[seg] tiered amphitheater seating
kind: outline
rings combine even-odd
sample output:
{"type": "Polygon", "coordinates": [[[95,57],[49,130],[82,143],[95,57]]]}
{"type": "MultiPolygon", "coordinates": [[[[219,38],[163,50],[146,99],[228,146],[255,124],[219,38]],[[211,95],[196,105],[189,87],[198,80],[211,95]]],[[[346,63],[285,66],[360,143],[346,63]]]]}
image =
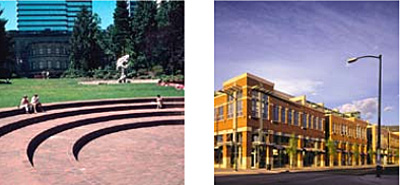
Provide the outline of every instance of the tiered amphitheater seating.
{"type": "Polygon", "coordinates": [[[143,184],[183,184],[183,149],[184,99],[180,97],[164,98],[165,108],[156,110],[155,98],[118,99],[85,101],[48,104],[44,105],[46,113],[30,114],[24,114],[20,110],[10,109],[0,109],[0,184],[133,184],[129,182],[139,182],[143,184]]]}

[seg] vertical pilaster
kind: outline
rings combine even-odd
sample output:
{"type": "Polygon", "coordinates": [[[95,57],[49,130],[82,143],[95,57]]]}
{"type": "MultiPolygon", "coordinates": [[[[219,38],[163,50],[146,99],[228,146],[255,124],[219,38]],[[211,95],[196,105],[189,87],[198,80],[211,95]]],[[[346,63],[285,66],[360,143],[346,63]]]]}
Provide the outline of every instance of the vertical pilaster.
{"type": "MultiPolygon", "coordinates": [[[[297,153],[297,166],[298,168],[302,168],[303,166],[303,151],[301,151],[297,153]]],[[[298,145],[301,149],[303,142],[303,137],[301,136],[300,135],[298,141],[298,145]]]]}
{"type": "Polygon", "coordinates": [[[223,159],[222,168],[228,168],[230,163],[230,157],[228,155],[228,148],[226,144],[227,142],[227,134],[223,134],[223,159]]]}
{"type": "Polygon", "coordinates": [[[243,160],[242,161],[243,163],[241,167],[243,169],[250,169],[251,167],[251,148],[251,136],[250,132],[245,131],[241,133],[243,134],[242,137],[242,156],[243,160]]]}

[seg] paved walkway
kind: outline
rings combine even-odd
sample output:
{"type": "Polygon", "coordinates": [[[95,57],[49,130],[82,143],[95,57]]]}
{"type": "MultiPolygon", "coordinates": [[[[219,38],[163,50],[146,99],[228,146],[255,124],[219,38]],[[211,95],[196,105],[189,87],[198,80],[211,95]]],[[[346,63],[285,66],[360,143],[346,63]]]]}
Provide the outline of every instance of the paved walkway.
{"type": "MultiPolygon", "coordinates": [[[[183,171],[184,167],[184,125],[169,125],[128,130],[105,135],[90,142],[84,147],[80,153],[79,161],[76,161],[72,153],[72,146],[79,138],[88,133],[104,128],[127,124],[134,124],[148,121],[167,120],[184,120],[184,115],[164,115],[156,113],[183,112],[184,108],[153,109],[109,111],[105,112],[89,113],[51,119],[17,129],[0,137],[0,184],[28,184],[32,185],[47,184],[129,184],[136,182],[143,184],[183,184],[184,175],[183,171]],[[61,125],[69,123],[78,124],[70,129],[60,132],[46,139],[38,145],[33,157],[34,167],[30,164],[27,155],[27,147],[37,135],[61,125]],[[102,117],[107,118],[111,116],[118,117],[117,120],[108,120],[79,125],[81,121],[102,117]],[[146,117],[135,117],[136,114],[146,115],[146,117]]],[[[90,109],[126,106],[128,104],[114,104],[51,110],[45,113],[26,115],[21,115],[0,119],[0,127],[16,121],[64,112],[90,109]]],[[[150,102],[146,104],[154,104],[150,102]]]]}

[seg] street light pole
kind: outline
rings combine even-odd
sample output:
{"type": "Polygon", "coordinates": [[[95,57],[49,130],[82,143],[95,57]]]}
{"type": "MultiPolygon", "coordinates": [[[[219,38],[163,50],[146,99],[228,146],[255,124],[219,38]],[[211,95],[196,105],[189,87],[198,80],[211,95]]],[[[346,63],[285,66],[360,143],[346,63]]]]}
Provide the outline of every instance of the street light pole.
{"type": "Polygon", "coordinates": [[[376,149],[377,153],[376,160],[377,158],[376,170],[377,172],[376,177],[380,177],[381,168],[381,160],[380,156],[381,140],[381,97],[382,79],[382,55],[376,56],[366,55],[368,56],[364,56],[355,58],[351,58],[346,62],[351,63],[355,62],[358,60],[362,58],[375,58],[379,59],[379,74],[378,97],[378,141],[376,149]]]}

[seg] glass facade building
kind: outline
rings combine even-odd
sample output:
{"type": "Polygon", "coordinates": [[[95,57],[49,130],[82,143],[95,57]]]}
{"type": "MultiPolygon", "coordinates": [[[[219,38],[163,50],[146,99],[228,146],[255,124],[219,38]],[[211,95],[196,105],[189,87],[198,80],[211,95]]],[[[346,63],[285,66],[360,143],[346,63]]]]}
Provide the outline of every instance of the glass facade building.
{"type": "Polygon", "coordinates": [[[89,11],[92,11],[92,0],[80,0],[46,1],[39,1],[17,0],[17,26],[19,31],[40,31],[44,30],[61,31],[72,31],[74,22],[75,19],[83,6],[86,6],[89,11]]]}
{"type": "Polygon", "coordinates": [[[137,4],[137,1],[135,0],[130,0],[126,1],[128,2],[128,9],[131,17],[132,15],[133,17],[133,14],[137,4]]]}

